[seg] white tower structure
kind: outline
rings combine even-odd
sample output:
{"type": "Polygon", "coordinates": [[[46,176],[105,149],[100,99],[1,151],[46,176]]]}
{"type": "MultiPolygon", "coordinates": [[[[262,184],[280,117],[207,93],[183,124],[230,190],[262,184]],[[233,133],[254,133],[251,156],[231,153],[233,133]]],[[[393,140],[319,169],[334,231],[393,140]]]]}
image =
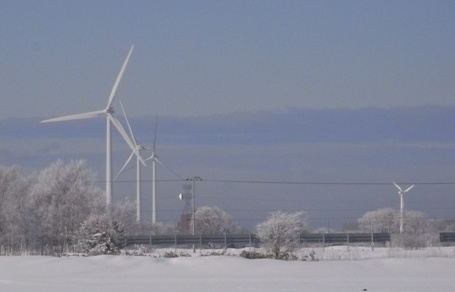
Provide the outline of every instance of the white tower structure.
{"type": "Polygon", "coordinates": [[[398,194],[400,198],[400,234],[404,233],[403,232],[403,228],[404,212],[404,194],[410,191],[414,186],[415,185],[412,185],[406,189],[404,190],[398,185],[394,182],[392,183],[395,185],[398,190],[398,194]]]}
{"type": "Polygon", "coordinates": [[[182,179],[182,177],[171,168],[165,164],[159,159],[157,154],[156,153],[157,128],[158,120],[159,119],[156,119],[154,136],[153,145],[151,150],[152,152],[150,156],[145,160],[146,162],[150,160],[152,161],[152,223],[155,224],[156,222],[157,199],[157,194],[156,173],[156,163],[158,163],[169,170],[171,172],[179,178],[182,179]]]}

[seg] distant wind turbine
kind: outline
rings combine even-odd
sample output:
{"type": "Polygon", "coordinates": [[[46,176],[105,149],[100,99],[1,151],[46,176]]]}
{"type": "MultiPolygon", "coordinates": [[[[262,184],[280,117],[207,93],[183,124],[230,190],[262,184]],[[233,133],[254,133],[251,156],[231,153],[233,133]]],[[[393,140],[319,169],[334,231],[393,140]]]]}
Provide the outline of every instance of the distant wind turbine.
{"type": "Polygon", "coordinates": [[[156,170],[156,161],[160,164],[165,167],[174,174],[181,179],[184,179],[174,171],[172,169],[161,162],[156,154],[156,146],[157,124],[157,118],[156,120],[154,138],[151,156],[144,161],[148,161],[151,160],[152,162],[152,223],[156,223],[156,170]]]}
{"type": "Polygon", "coordinates": [[[403,233],[403,227],[404,209],[404,194],[410,191],[414,186],[415,185],[412,185],[406,189],[404,190],[398,185],[394,182],[393,183],[396,187],[398,189],[398,193],[400,197],[400,234],[403,233]]]}
{"type": "Polygon", "coordinates": [[[134,148],[123,166],[117,174],[114,180],[124,171],[126,167],[129,163],[134,155],[136,155],[136,221],[139,222],[141,221],[141,184],[140,186],[141,178],[141,162],[145,167],[146,165],[139,152],[146,149],[143,145],[138,144],[133,132],[127,116],[124,108],[122,103],[120,101],[121,108],[126,122],[131,136],[132,142],[134,144],[134,148]]]}
{"type": "MultiPolygon", "coordinates": [[[[106,209],[108,212],[112,201],[112,148],[111,127],[111,123],[116,127],[131,149],[135,147],[121,124],[113,115],[114,113],[114,109],[112,105],[116,92],[134,48],[134,43],[130,49],[118,75],[110,94],[107,105],[104,109],[95,111],[71,115],[51,119],[43,120],[42,123],[66,121],[93,118],[104,116],[106,119],[106,209]]],[[[138,151],[134,150],[137,156],[139,155],[138,151]]]]}

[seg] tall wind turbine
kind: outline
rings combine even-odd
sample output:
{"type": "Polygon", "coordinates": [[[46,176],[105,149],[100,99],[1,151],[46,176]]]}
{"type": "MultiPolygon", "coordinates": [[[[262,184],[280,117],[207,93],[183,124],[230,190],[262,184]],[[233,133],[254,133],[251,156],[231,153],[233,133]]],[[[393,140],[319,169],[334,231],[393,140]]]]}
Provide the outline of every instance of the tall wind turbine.
{"type": "Polygon", "coordinates": [[[100,110],[65,116],[51,119],[43,120],[42,123],[66,121],[93,118],[104,116],[106,119],[106,210],[109,210],[112,200],[112,148],[111,127],[111,123],[115,126],[132,150],[134,146],[126,132],[118,120],[113,116],[114,112],[114,109],[112,105],[116,92],[134,48],[134,43],[131,47],[119,73],[109,96],[108,102],[105,108],[100,110]]]}
{"type": "Polygon", "coordinates": [[[139,222],[141,221],[141,184],[140,186],[141,178],[141,164],[146,165],[139,152],[146,149],[143,145],[138,144],[133,132],[122,103],[120,101],[121,108],[126,122],[131,136],[132,142],[134,144],[134,148],[131,153],[129,157],[114,179],[115,180],[124,170],[131,160],[134,155],[136,155],[136,221],[139,222]]]}
{"type": "Polygon", "coordinates": [[[156,154],[156,143],[157,125],[157,121],[156,119],[155,130],[154,139],[153,143],[152,152],[151,156],[144,161],[148,161],[151,160],[152,162],[152,223],[156,223],[156,162],[157,162],[168,169],[169,170],[181,179],[183,178],[170,168],[161,162],[156,154]]]}
{"type": "Polygon", "coordinates": [[[404,194],[410,191],[414,186],[415,185],[412,185],[406,189],[404,190],[398,185],[394,182],[393,183],[396,187],[398,189],[398,193],[400,197],[400,234],[403,233],[403,227],[404,209],[404,194]]]}

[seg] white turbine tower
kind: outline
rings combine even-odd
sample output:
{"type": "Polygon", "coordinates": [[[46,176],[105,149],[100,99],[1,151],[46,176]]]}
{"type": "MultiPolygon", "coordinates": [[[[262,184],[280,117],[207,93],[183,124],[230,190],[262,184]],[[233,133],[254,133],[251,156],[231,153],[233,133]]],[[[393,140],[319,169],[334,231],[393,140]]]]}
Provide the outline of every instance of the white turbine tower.
{"type": "Polygon", "coordinates": [[[156,143],[157,125],[157,121],[156,119],[154,138],[151,156],[144,161],[147,161],[151,160],[152,162],[152,224],[156,223],[156,170],[156,162],[157,162],[168,169],[170,171],[181,179],[183,178],[179,175],[169,167],[164,164],[161,162],[156,154],[156,143]]]}
{"type": "MultiPolygon", "coordinates": [[[[71,115],[45,120],[41,123],[54,122],[67,121],[100,117],[104,116],[106,119],[106,210],[108,211],[110,207],[112,199],[112,148],[111,127],[111,123],[114,125],[128,144],[131,149],[134,149],[134,146],[128,135],[118,120],[113,116],[114,110],[112,105],[116,92],[125,70],[135,45],[132,45],[124,62],[118,75],[110,94],[107,105],[104,109],[95,111],[71,115]]],[[[137,155],[139,154],[137,150],[135,150],[137,155]]]]}
{"type": "Polygon", "coordinates": [[[150,157],[146,159],[146,161],[151,160],[152,160],[152,223],[155,224],[156,222],[156,162],[157,162],[163,165],[161,161],[158,158],[156,154],[156,138],[157,126],[157,122],[156,120],[154,138],[152,150],[152,153],[150,157]]]}
{"type": "Polygon", "coordinates": [[[129,157],[114,179],[114,180],[124,171],[126,167],[129,163],[134,155],[136,155],[136,221],[139,222],[141,221],[141,184],[140,186],[141,178],[141,162],[145,167],[146,165],[139,152],[146,149],[146,148],[139,144],[138,144],[133,132],[122,103],[120,101],[121,108],[126,122],[131,136],[132,142],[134,144],[134,148],[131,153],[129,157]]]}
{"type": "Polygon", "coordinates": [[[412,185],[406,189],[404,190],[398,185],[394,182],[393,183],[396,187],[398,189],[398,193],[400,198],[400,234],[403,233],[403,227],[404,209],[404,194],[410,191],[414,186],[415,185],[412,185]]]}

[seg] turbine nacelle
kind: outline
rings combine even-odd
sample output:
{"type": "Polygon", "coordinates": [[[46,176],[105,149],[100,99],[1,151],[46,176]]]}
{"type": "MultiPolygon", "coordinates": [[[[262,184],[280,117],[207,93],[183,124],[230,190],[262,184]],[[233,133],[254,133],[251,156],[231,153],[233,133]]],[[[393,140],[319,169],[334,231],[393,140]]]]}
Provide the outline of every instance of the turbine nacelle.
{"type": "Polygon", "coordinates": [[[114,107],[111,106],[107,108],[103,111],[107,114],[111,114],[111,115],[115,114],[115,112],[114,107]]]}
{"type": "MultiPolygon", "coordinates": [[[[144,161],[147,161],[152,160],[159,161],[158,157],[155,153],[154,150],[152,150],[152,154],[144,161]]],[[[149,150],[148,148],[147,150],[149,150]]]]}
{"type": "Polygon", "coordinates": [[[412,185],[406,189],[404,189],[394,182],[393,183],[396,187],[398,189],[398,193],[399,195],[403,195],[411,190],[415,185],[412,185]]]}

